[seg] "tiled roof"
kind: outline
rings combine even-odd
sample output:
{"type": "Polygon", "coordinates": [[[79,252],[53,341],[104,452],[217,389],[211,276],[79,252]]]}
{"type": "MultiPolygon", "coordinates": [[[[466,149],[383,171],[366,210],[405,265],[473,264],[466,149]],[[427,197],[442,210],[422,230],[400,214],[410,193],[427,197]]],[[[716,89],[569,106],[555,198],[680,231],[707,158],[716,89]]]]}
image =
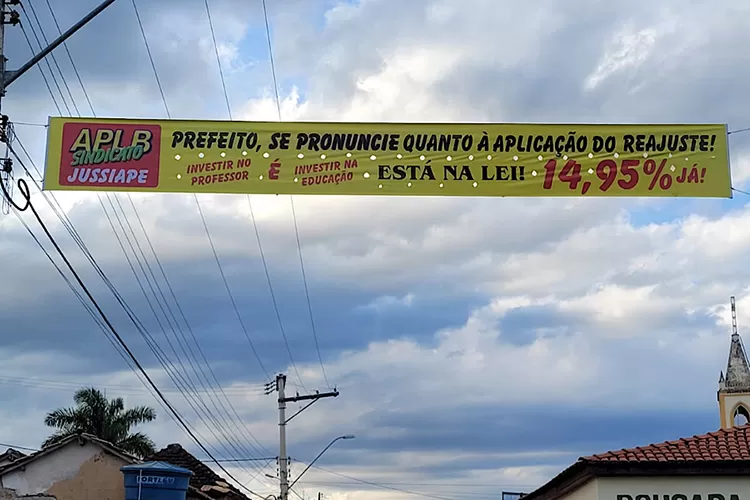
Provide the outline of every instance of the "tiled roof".
{"type": "Polygon", "coordinates": [[[6,452],[0,453],[0,460],[7,460],[12,461],[17,460],[26,456],[24,453],[19,451],[12,448],[7,448],[6,452]]]}
{"type": "Polygon", "coordinates": [[[696,461],[727,461],[750,460],[750,424],[746,425],[681,439],[661,443],[609,452],[583,457],[581,461],[594,462],[670,462],[679,461],[683,462],[696,461]]]}
{"type": "Polygon", "coordinates": [[[246,496],[202,462],[196,458],[179,444],[171,444],[146,459],[149,461],[163,461],[177,466],[186,468],[193,472],[193,476],[190,479],[190,485],[210,496],[214,494],[218,496],[229,494],[228,497],[240,500],[249,500],[246,496]]]}

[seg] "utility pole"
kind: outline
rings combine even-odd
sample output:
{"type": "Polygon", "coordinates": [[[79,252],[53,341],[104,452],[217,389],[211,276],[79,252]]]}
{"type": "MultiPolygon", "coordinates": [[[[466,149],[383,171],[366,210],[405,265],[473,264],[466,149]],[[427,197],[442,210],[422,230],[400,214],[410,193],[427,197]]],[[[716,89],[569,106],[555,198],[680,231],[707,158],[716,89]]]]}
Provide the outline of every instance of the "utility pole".
{"type": "Polygon", "coordinates": [[[320,399],[331,397],[337,397],[340,393],[335,389],[330,392],[321,393],[318,391],[312,394],[303,395],[297,394],[291,397],[287,397],[285,392],[287,375],[279,374],[274,382],[266,383],[266,394],[270,394],[278,391],[279,428],[279,465],[280,495],[279,500],[288,500],[289,484],[288,470],[289,460],[286,447],[286,426],[291,420],[320,399]],[[308,401],[310,402],[288,418],[286,416],[286,405],[290,402],[299,402],[301,401],[308,401]]]}

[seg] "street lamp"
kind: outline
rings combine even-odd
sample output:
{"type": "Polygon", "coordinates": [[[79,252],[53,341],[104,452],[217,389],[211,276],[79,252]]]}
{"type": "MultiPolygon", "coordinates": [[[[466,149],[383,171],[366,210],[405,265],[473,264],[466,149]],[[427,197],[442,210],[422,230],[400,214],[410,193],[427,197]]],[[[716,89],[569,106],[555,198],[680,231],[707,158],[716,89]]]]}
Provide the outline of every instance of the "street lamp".
{"type": "Polygon", "coordinates": [[[345,435],[337,437],[333,440],[316,456],[288,487],[290,490],[299,480],[312,466],[331,446],[335,443],[340,440],[346,440],[353,439],[356,437],[353,435],[345,435]]]}

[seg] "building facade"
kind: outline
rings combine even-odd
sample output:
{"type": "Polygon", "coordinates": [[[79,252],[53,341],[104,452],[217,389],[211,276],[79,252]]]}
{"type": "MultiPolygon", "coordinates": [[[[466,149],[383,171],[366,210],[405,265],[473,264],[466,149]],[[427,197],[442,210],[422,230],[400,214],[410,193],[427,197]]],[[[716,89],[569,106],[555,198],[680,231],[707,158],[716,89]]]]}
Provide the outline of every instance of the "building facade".
{"type": "Polygon", "coordinates": [[[135,458],[114,447],[110,444],[95,437],[83,434],[79,436],[72,436],[40,451],[13,461],[0,469],[0,489],[7,495],[12,494],[19,497],[31,495],[49,495],[61,500],[124,500],[124,485],[120,467],[133,462],[135,458]]]}
{"type": "Polygon", "coordinates": [[[734,304],[732,299],[733,328],[726,371],[721,371],[717,396],[718,400],[720,427],[718,431],[676,440],[582,457],[544,485],[525,496],[523,500],[750,500],[750,397],[750,367],[741,337],[737,331],[734,304]]]}

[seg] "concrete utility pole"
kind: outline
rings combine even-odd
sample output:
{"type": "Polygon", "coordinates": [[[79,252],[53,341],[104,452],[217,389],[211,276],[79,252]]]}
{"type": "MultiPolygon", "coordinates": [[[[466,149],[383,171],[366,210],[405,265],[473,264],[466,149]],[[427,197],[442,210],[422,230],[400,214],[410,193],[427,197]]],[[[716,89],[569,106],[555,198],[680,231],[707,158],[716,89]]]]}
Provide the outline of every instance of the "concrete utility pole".
{"type": "Polygon", "coordinates": [[[340,394],[335,388],[332,392],[321,393],[316,391],[314,394],[302,395],[297,394],[292,397],[287,397],[285,392],[286,384],[286,375],[278,374],[275,381],[266,385],[266,394],[270,394],[278,391],[279,428],[279,467],[280,495],[279,500],[288,500],[289,484],[288,470],[289,462],[286,446],[286,425],[296,416],[320,399],[330,397],[336,397],[340,394]],[[302,401],[309,401],[309,403],[296,412],[290,417],[286,419],[286,404],[289,402],[299,402],[302,401]]]}

